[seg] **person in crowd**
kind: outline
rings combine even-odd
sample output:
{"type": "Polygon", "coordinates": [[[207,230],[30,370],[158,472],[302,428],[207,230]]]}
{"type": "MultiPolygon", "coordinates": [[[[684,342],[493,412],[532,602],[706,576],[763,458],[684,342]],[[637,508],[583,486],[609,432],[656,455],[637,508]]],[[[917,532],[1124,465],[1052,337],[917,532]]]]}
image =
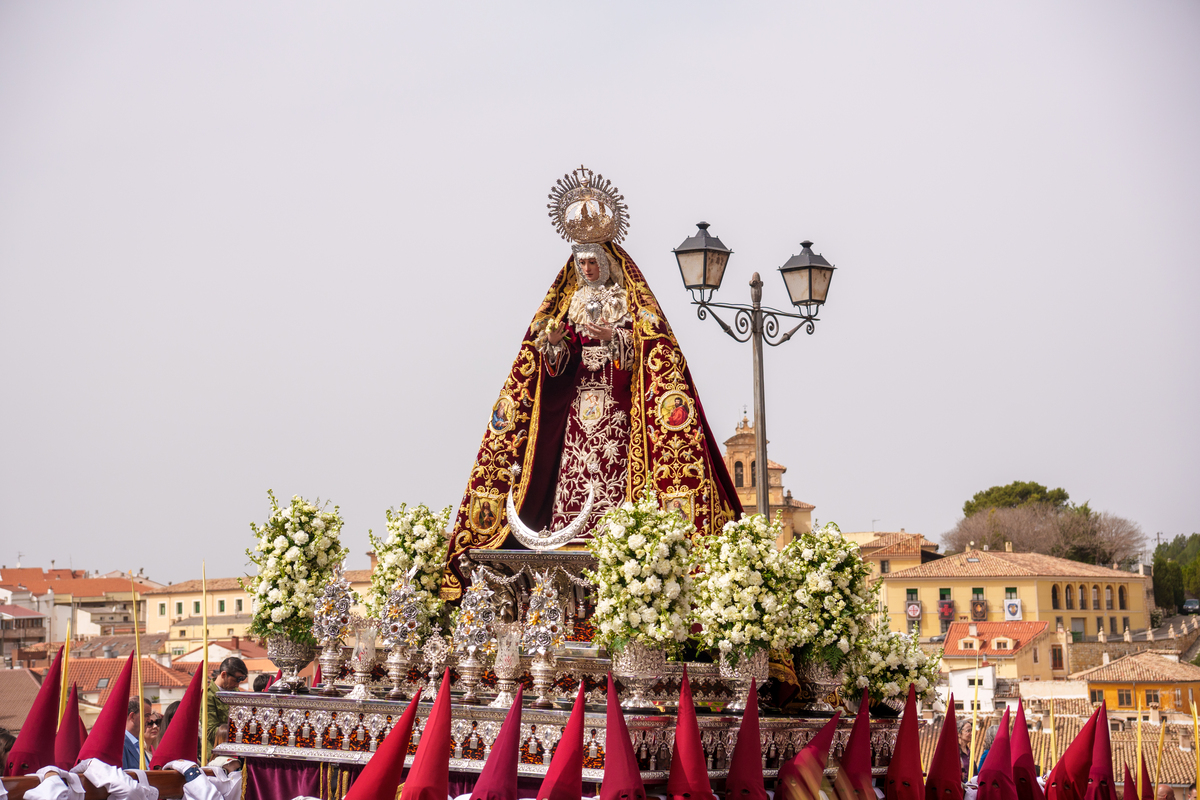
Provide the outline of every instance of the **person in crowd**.
{"type": "MultiPolygon", "coordinates": [[[[129,700],[126,723],[125,739],[122,760],[122,769],[141,769],[139,755],[139,731],[140,717],[143,713],[149,719],[151,710],[149,702],[141,698],[134,697],[129,700]]],[[[149,764],[149,748],[147,748],[146,757],[149,764]]],[[[145,743],[149,745],[149,733],[145,743]]]]}
{"type": "Polygon", "coordinates": [[[992,745],[999,731],[999,724],[993,724],[988,726],[984,738],[982,747],[983,751],[977,763],[975,770],[975,775],[980,772],[992,745]]]}
{"type": "Polygon", "coordinates": [[[166,709],[163,714],[162,721],[159,732],[159,742],[163,739],[170,723],[174,716],[180,704],[180,701],[173,701],[166,709]]]}
{"type": "Polygon", "coordinates": [[[258,693],[265,691],[270,681],[270,676],[264,673],[257,676],[256,677],[253,682],[252,687],[253,692],[258,693]]]}
{"type": "Polygon", "coordinates": [[[241,658],[231,656],[221,662],[214,679],[208,686],[206,698],[208,720],[205,734],[210,748],[216,745],[217,728],[229,722],[229,706],[218,697],[217,691],[238,691],[240,684],[246,680],[248,675],[247,667],[241,658]]]}
{"type": "Polygon", "coordinates": [[[1186,800],[1197,800],[1197,785],[1194,781],[1188,788],[1186,800]]]}
{"type": "Polygon", "coordinates": [[[156,749],[161,738],[163,715],[157,712],[152,712],[146,717],[145,730],[145,738],[148,764],[150,757],[156,749]]]}
{"type": "Polygon", "coordinates": [[[6,763],[8,754],[16,740],[15,736],[5,728],[0,727],[0,767],[6,763]]]}
{"type": "Polygon", "coordinates": [[[970,720],[966,719],[959,723],[958,740],[960,753],[961,779],[964,783],[969,779],[970,765],[970,758],[972,731],[972,725],[970,720]]]}

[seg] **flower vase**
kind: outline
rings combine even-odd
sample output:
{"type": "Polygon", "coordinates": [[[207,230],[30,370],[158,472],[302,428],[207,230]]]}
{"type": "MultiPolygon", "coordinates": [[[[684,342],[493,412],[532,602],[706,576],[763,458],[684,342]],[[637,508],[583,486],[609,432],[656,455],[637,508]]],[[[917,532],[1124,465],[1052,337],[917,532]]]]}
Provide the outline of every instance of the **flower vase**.
{"type": "Polygon", "coordinates": [[[520,649],[521,627],[518,622],[503,622],[494,624],[497,640],[493,669],[497,678],[497,693],[495,698],[489,705],[493,707],[509,708],[515,700],[516,679],[520,670],[520,649]]]}
{"type": "Polygon", "coordinates": [[[719,678],[734,683],[735,693],[733,701],[724,706],[724,712],[741,713],[745,711],[749,702],[757,702],[757,697],[751,698],[750,694],[752,682],[756,680],[760,686],[766,681],[769,675],[769,667],[768,650],[761,649],[750,655],[742,653],[735,664],[730,663],[729,653],[722,652],[720,656],[719,669],[719,678]]]}
{"type": "Polygon", "coordinates": [[[621,701],[621,708],[637,710],[657,710],[647,693],[657,682],[665,671],[665,654],[663,650],[650,647],[636,640],[627,641],[622,650],[611,655],[612,672],[619,677],[624,687],[628,689],[629,695],[621,701]]]}
{"type": "Polygon", "coordinates": [[[481,702],[476,693],[476,687],[484,671],[484,665],[478,657],[474,647],[468,647],[467,652],[467,657],[459,661],[457,670],[465,692],[458,702],[465,705],[477,705],[481,702]]]}
{"type": "Polygon", "coordinates": [[[530,704],[530,708],[541,709],[557,709],[556,705],[550,696],[555,676],[555,658],[551,652],[536,652],[534,656],[530,671],[533,678],[533,689],[537,696],[535,700],[530,704]]]}
{"type": "Polygon", "coordinates": [[[336,687],[336,681],[341,669],[343,661],[341,642],[335,640],[326,644],[318,659],[321,669],[323,681],[320,688],[315,692],[323,696],[334,697],[340,697],[341,693],[336,687]]]}
{"type": "Polygon", "coordinates": [[[797,696],[797,702],[800,709],[826,716],[832,716],[836,705],[840,704],[841,699],[839,694],[842,683],[840,675],[833,672],[827,663],[820,661],[795,662],[795,670],[800,690],[797,696]]]}
{"type": "Polygon", "coordinates": [[[283,673],[281,679],[275,682],[270,689],[271,693],[307,694],[308,690],[303,679],[298,676],[298,672],[312,662],[316,654],[315,645],[294,642],[281,634],[267,638],[267,657],[283,673]]]}
{"type": "Polygon", "coordinates": [[[409,698],[404,690],[403,685],[407,680],[409,668],[412,656],[408,646],[397,644],[392,647],[386,661],[388,678],[392,683],[392,688],[387,695],[388,700],[404,700],[409,698]]]}

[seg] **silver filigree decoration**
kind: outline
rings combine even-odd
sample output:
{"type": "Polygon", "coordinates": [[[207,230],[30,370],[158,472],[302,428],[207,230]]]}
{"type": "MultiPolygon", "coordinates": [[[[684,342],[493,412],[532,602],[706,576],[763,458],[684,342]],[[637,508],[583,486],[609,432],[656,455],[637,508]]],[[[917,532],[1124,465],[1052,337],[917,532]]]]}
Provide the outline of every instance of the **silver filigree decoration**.
{"type": "Polygon", "coordinates": [[[564,638],[563,613],[559,600],[558,591],[554,584],[551,571],[534,572],[534,585],[529,598],[527,615],[522,637],[522,645],[534,652],[545,655],[562,645],[564,638]]]}
{"type": "Polygon", "coordinates": [[[315,605],[313,633],[318,643],[323,646],[340,643],[350,633],[352,623],[351,608],[353,604],[352,591],[349,583],[344,576],[344,564],[338,564],[334,569],[332,578],[315,605]]]}
{"type": "Polygon", "coordinates": [[[507,519],[512,533],[520,543],[535,551],[545,551],[557,549],[579,536],[590,518],[594,499],[594,486],[589,486],[587,498],[582,509],[573,521],[558,531],[544,529],[537,533],[522,522],[515,507],[512,489],[510,490],[506,504],[507,519]]]}
{"type": "Polygon", "coordinates": [[[412,583],[412,571],[401,578],[396,587],[388,596],[380,619],[381,636],[386,646],[390,648],[399,646],[415,648],[420,644],[418,636],[420,623],[421,602],[412,583]]]}

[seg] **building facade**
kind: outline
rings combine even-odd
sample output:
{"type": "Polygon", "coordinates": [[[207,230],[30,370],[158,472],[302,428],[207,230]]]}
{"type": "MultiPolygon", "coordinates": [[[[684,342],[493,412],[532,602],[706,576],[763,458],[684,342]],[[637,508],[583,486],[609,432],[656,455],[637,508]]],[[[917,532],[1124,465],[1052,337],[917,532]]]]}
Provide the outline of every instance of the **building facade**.
{"type": "MultiPolygon", "coordinates": [[[[725,443],[725,462],[733,481],[740,502],[747,513],[754,513],[757,507],[756,438],[754,427],[745,416],[732,435],[725,443]]],[[[813,505],[794,498],[789,490],[784,491],[782,479],[787,467],[768,460],[770,518],[774,519],[778,516],[782,520],[783,528],[777,543],[781,547],[791,541],[796,532],[811,532],[813,505]]]]}
{"type": "Polygon", "coordinates": [[[1077,641],[1102,633],[1108,637],[1120,637],[1125,630],[1138,631],[1149,628],[1149,576],[1067,560],[1042,554],[971,550],[902,570],[881,574],[883,598],[891,630],[915,632],[924,641],[945,635],[954,622],[1046,621],[1053,632],[1060,626],[1077,641]]]}
{"type": "Polygon", "coordinates": [[[1168,717],[1168,721],[1191,720],[1191,702],[1200,703],[1200,667],[1178,660],[1177,655],[1153,651],[1145,651],[1122,657],[1088,670],[1081,671],[1071,675],[1072,680],[1084,681],[1088,684],[1089,698],[1092,703],[1107,702],[1110,718],[1136,719],[1140,711],[1144,719],[1149,720],[1152,713],[1156,724],[1160,715],[1168,717]]]}

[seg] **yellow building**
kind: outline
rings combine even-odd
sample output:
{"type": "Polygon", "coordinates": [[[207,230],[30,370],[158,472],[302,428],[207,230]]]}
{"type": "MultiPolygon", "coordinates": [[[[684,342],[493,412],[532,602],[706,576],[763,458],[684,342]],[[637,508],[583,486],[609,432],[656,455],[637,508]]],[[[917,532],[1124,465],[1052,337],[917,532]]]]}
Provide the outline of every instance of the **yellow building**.
{"type": "MultiPolygon", "coordinates": [[[[147,602],[148,619],[147,628],[150,633],[167,632],[170,637],[170,651],[174,654],[182,654],[199,647],[203,640],[202,581],[190,580],[145,592],[142,596],[147,602]]],[[[207,606],[209,637],[214,639],[247,638],[246,631],[252,619],[252,595],[242,588],[237,578],[213,578],[207,580],[207,606]]]]}
{"type": "Polygon", "coordinates": [[[1128,655],[1097,667],[1072,674],[1071,680],[1087,681],[1090,699],[1094,704],[1106,700],[1110,719],[1115,716],[1136,719],[1138,705],[1145,712],[1157,711],[1162,714],[1191,717],[1190,705],[1192,701],[1200,703],[1200,668],[1153,651],[1144,651],[1128,655]]]}
{"type": "Polygon", "coordinates": [[[996,669],[996,677],[1020,680],[1048,680],[1065,677],[1061,646],[1056,644],[1049,623],[1042,621],[1012,621],[1008,622],[952,622],[947,631],[942,659],[942,670],[947,671],[973,668],[979,664],[988,664],[996,669]],[[1055,646],[1059,647],[1055,661],[1055,646]]]}
{"type": "Polygon", "coordinates": [[[1077,640],[1103,632],[1110,637],[1149,628],[1149,576],[1039,554],[970,550],[916,566],[883,574],[881,602],[886,606],[890,629],[914,632],[924,640],[947,633],[953,622],[1048,621],[1051,632],[1061,627],[1077,640]]]}
{"type": "MultiPolygon", "coordinates": [[[[746,513],[755,513],[757,508],[756,459],[756,437],[754,428],[744,416],[733,436],[725,441],[725,461],[740,501],[746,513]]],[[[771,520],[781,516],[784,527],[776,545],[782,546],[793,540],[795,531],[806,532],[811,531],[813,505],[794,498],[789,490],[785,493],[781,478],[788,468],[768,459],[768,494],[771,520]]]]}

